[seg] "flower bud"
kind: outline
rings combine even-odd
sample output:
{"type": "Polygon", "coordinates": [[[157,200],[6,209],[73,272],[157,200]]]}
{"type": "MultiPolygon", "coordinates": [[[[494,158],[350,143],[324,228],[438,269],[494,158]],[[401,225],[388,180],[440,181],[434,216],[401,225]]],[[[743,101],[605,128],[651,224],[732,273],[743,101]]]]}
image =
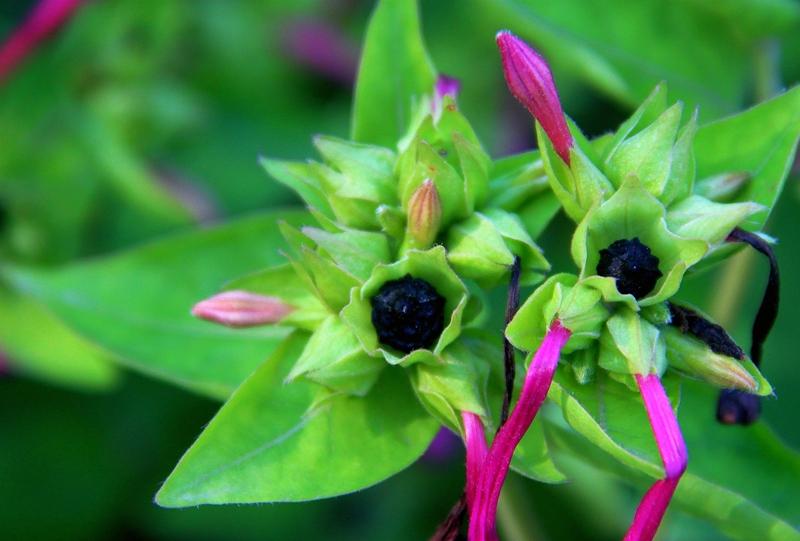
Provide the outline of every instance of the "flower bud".
{"type": "Polygon", "coordinates": [[[197,303],[192,310],[192,314],[196,317],[209,321],[232,327],[249,327],[277,323],[295,309],[278,298],[237,290],[223,292],[197,303]]]}
{"type": "Polygon", "coordinates": [[[413,193],[408,205],[408,232],[416,248],[426,248],[433,244],[439,231],[442,217],[442,206],[438,191],[434,183],[429,178],[413,193]]]}
{"type": "Polygon", "coordinates": [[[758,394],[768,394],[771,390],[766,382],[750,373],[751,363],[747,360],[740,361],[726,355],[715,352],[709,347],[698,339],[681,333],[678,329],[671,327],[662,330],[666,342],[670,366],[685,373],[699,377],[718,387],[736,389],[758,394]]]}
{"type": "Polygon", "coordinates": [[[496,39],[502,59],[505,78],[508,86],[515,98],[523,104],[541,125],[553,145],[555,151],[568,165],[570,161],[570,150],[573,145],[573,138],[569,131],[550,70],[544,58],[520,39],[507,31],[502,31],[497,34],[496,39]]]}
{"type": "Polygon", "coordinates": [[[444,100],[445,96],[449,96],[455,99],[459,93],[460,87],[460,80],[444,75],[439,75],[435,84],[432,105],[432,114],[437,121],[441,115],[444,100]]]}

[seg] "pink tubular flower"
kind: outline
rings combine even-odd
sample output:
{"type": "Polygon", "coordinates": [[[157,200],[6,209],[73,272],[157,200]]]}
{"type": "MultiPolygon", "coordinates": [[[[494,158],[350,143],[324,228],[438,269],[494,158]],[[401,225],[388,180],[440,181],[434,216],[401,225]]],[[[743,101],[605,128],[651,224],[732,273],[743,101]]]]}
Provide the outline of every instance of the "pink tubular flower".
{"type": "Polygon", "coordinates": [[[465,434],[466,460],[466,495],[468,508],[471,508],[473,504],[480,474],[488,449],[486,442],[483,424],[479,416],[473,413],[464,411],[462,414],[465,434]]]}
{"type": "Polygon", "coordinates": [[[658,376],[654,374],[644,375],[636,374],[636,380],[641,392],[665,471],[665,479],[659,480],[648,490],[635,514],[633,521],[624,539],[626,541],[651,541],[656,533],[680,479],[686,468],[688,455],[684,441],[674,412],[658,376]]]}
{"type": "Polygon", "coordinates": [[[39,45],[39,43],[64,24],[83,2],[83,0],[41,0],[38,4],[29,14],[25,20],[0,47],[0,80],[5,79],[18,64],[39,45]]]}
{"type": "Polygon", "coordinates": [[[227,291],[213,296],[198,303],[192,308],[192,314],[197,317],[209,321],[233,327],[246,327],[277,323],[293,311],[293,307],[274,297],[265,296],[243,291],[227,291]]]}
{"type": "Polygon", "coordinates": [[[526,375],[518,402],[508,419],[498,432],[486,457],[479,480],[474,504],[470,510],[469,532],[468,541],[490,541],[497,539],[496,528],[496,511],[501,489],[508,471],[514,451],[533,421],[549,390],[559,359],[561,350],[572,334],[556,319],[551,325],[542,343],[532,359],[526,375]]]}
{"type": "Polygon", "coordinates": [[[505,78],[508,86],[515,98],[523,104],[541,125],[551,142],[557,154],[569,165],[570,159],[570,150],[573,145],[573,139],[566,122],[550,69],[543,57],[523,41],[508,31],[502,31],[495,35],[502,59],[505,78]]]}

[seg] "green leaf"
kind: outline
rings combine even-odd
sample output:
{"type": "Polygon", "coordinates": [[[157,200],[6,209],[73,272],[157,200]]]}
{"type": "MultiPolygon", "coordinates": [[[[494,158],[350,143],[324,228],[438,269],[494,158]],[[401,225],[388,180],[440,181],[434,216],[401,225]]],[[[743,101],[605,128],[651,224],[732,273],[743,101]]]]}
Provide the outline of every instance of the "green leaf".
{"type": "Polygon", "coordinates": [[[406,132],[415,109],[433,90],[436,73],[423,44],[416,0],[380,0],[371,17],[366,35],[357,81],[352,122],[352,137],[357,141],[393,148],[406,132]]]}
{"type": "MultiPolygon", "coordinates": [[[[663,470],[641,396],[624,385],[613,380],[604,369],[597,372],[594,383],[589,385],[578,384],[568,367],[561,365],[547,396],[560,407],[562,414],[568,425],[592,443],[625,465],[655,478],[663,476],[663,470]]],[[[679,378],[667,377],[663,382],[673,404],[677,402],[679,378]]]]}
{"type": "Polygon", "coordinates": [[[286,328],[270,327],[234,330],[191,318],[190,310],[194,303],[215,293],[230,278],[283,262],[279,251],[284,243],[276,224],[279,218],[297,224],[310,221],[310,217],[304,212],[275,211],[215,228],[176,236],[124,253],[77,264],[49,272],[4,267],[5,273],[20,289],[34,295],[81,335],[117,355],[129,367],[216,398],[224,398],[271,352],[288,332],[286,328]]]}
{"type": "Polygon", "coordinates": [[[36,301],[0,286],[0,350],[7,355],[13,370],[52,383],[83,390],[102,390],[110,387],[117,381],[117,372],[110,355],[77,335],[36,301]]]}
{"type": "Polygon", "coordinates": [[[762,227],[782,190],[792,164],[800,131],[800,87],[796,87],[783,94],[741,113],[701,127],[697,133],[694,146],[697,163],[697,178],[701,179],[727,173],[748,172],[752,177],[734,198],[735,202],[751,201],[763,205],[767,209],[750,217],[743,226],[749,230],[757,230],[762,227]]]}
{"type": "Polygon", "coordinates": [[[365,488],[386,479],[408,466],[424,452],[439,426],[419,405],[412,393],[404,374],[398,370],[386,370],[373,391],[363,398],[334,395],[318,403],[319,387],[299,381],[284,386],[285,376],[302,351],[306,335],[294,334],[236,391],[181,460],[156,497],[157,503],[168,508],[211,504],[301,501],[336,496],[365,488]]]}
{"type": "MultiPolygon", "coordinates": [[[[746,428],[721,425],[714,420],[712,413],[717,393],[697,382],[684,382],[681,396],[681,411],[686,413],[679,418],[689,452],[688,470],[679,483],[672,505],[710,522],[733,540],[800,541],[800,533],[794,525],[800,523],[800,512],[792,498],[785,498],[800,482],[800,455],[783,444],[765,424],[759,423],[746,428]]],[[[551,391],[551,398],[558,396],[569,404],[574,397],[585,406],[573,409],[571,425],[589,441],[553,423],[548,423],[548,435],[560,453],[567,452],[617,475],[626,482],[633,482],[644,491],[653,478],[662,477],[659,459],[654,446],[650,452],[636,452],[630,444],[641,423],[647,423],[639,408],[642,402],[638,399],[624,411],[606,409],[591,396],[591,385],[583,396],[563,388],[551,391]],[[594,452],[590,440],[619,461],[645,472],[646,476],[634,474],[604,454],[594,452]],[[623,430],[622,420],[627,421],[629,426],[623,430]],[[591,412],[590,418],[582,415],[591,412]]]]}
{"type": "Polygon", "coordinates": [[[763,209],[760,204],[749,202],[734,203],[728,204],[714,202],[698,195],[692,195],[671,207],[666,217],[668,227],[673,232],[682,237],[703,240],[713,245],[722,242],[733,229],[752,215],[763,209]]]}

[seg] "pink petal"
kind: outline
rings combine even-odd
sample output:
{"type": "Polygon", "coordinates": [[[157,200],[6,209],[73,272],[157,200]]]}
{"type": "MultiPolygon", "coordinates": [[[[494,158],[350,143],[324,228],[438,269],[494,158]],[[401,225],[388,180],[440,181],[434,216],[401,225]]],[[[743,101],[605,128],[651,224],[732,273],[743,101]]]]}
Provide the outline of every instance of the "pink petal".
{"type": "Polygon", "coordinates": [[[83,0],[41,0],[25,20],[0,47],[0,81],[8,76],[13,69],[47,37],[65,23],[68,18],[72,15],[83,2],[83,0]]]}
{"type": "Polygon", "coordinates": [[[549,390],[558,362],[561,350],[572,334],[556,320],[551,326],[529,366],[518,402],[508,419],[498,432],[487,455],[480,478],[475,503],[470,511],[469,541],[490,541],[496,538],[496,512],[501,489],[508,471],[514,451],[533,421],[549,390]]]}
{"type": "Polygon", "coordinates": [[[635,377],[640,390],[664,467],[666,478],[658,481],[648,490],[636,512],[633,522],[625,537],[625,541],[651,541],[656,533],[679,481],[687,465],[688,455],[683,437],[674,412],[659,377],[655,374],[643,375],[637,374],[635,377]]]}
{"type": "Polygon", "coordinates": [[[483,424],[479,416],[473,413],[464,411],[462,417],[465,433],[466,459],[466,492],[468,508],[472,506],[477,488],[477,485],[486,455],[488,451],[483,424]]]}
{"type": "Polygon", "coordinates": [[[573,138],[568,128],[549,66],[542,56],[520,39],[506,30],[497,34],[496,39],[502,59],[505,78],[511,92],[529,111],[540,124],[552,143],[557,154],[569,165],[570,159],[570,150],[573,145],[573,138]]]}
{"type": "Polygon", "coordinates": [[[246,327],[277,323],[295,309],[278,298],[260,295],[244,291],[228,291],[213,296],[198,303],[192,308],[192,314],[199,318],[233,327],[246,327]]]}

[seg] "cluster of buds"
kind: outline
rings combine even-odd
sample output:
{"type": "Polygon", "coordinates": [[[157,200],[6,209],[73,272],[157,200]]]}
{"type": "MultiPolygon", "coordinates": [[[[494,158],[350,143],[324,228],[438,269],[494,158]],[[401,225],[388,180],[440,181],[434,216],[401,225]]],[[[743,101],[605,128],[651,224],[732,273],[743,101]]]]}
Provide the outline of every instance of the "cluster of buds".
{"type": "MultiPolygon", "coordinates": [[[[692,142],[696,127],[696,112],[682,125],[683,107],[680,103],[667,107],[665,86],[661,85],[614,135],[589,142],[565,120],[549,69],[541,56],[512,34],[502,31],[497,37],[510,90],[536,118],[542,157],[550,185],[568,216],[577,223],[570,251],[580,272],[552,276],[529,297],[506,328],[506,336],[517,348],[534,352],[518,403],[490,447],[478,485],[479,499],[470,511],[470,540],[495,539],[494,515],[502,484],[515,447],[534,418],[552,380],[560,355],[581,383],[590,383],[599,368],[641,394],[664,466],[664,477],[647,492],[625,539],[652,540],[687,463],[687,452],[674,411],[659,379],[669,367],[745,396],[768,395],[773,391],[754,364],[720,327],[696,311],[671,302],[687,270],[715,256],[722,245],[743,235],[742,224],[764,208],[752,202],[722,203],[696,193],[692,142]]],[[[772,325],[774,310],[765,318],[772,325]]]]}
{"type": "Polygon", "coordinates": [[[487,449],[484,427],[493,425],[488,401],[493,344],[475,328],[486,315],[483,288],[497,284],[512,274],[525,284],[536,284],[550,267],[533,239],[550,219],[541,219],[542,207],[552,216],[558,205],[541,203],[550,198],[542,162],[526,155],[493,162],[457,106],[458,81],[442,76],[420,107],[406,135],[394,149],[323,136],[313,139],[322,162],[289,162],[264,158],[261,163],[272,177],[295,190],[306,203],[316,223],[298,227],[285,223],[279,224],[288,245],[286,264],[230,282],[226,291],[196,304],[193,314],[208,321],[235,327],[275,324],[311,331],[310,337],[287,379],[310,380],[332,393],[366,396],[387,367],[403,367],[422,405],[444,425],[461,434],[467,450],[467,489],[464,502],[471,507],[477,499],[477,482],[487,449]]]}
{"type": "MultiPolygon", "coordinates": [[[[388,367],[404,368],[421,403],[441,423],[462,435],[467,451],[465,493],[434,539],[454,539],[462,514],[469,514],[469,541],[495,540],[497,502],[516,450],[546,398],[559,365],[571,371],[578,384],[591,385],[600,369],[641,396],[664,466],[664,476],[646,494],[625,539],[648,540],[654,536],[687,463],[687,453],[674,410],[660,381],[668,368],[727,389],[719,418],[729,423],[753,419],[744,397],[769,395],[773,391],[755,364],[719,326],[695,309],[673,300],[686,273],[726,256],[725,243],[746,242],[771,255],[766,240],[741,228],[764,207],[752,202],[721,202],[715,199],[729,183],[716,178],[696,180],[692,144],[698,122],[696,113],[685,119],[681,103],[667,107],[666,88],[661,84],[615,134],[589,141],[566,120],[546,61],[510,32],[497,35],[508,87],[535,117],[541,150],[492,162],[457,106],[458,81],[441,76],[427,101],[423,100],[404,138],[393,149],[321,136],[313,140],[322,162],[262,161],[270,176],[295,190],[308,206],[315,225],[279,224],[288,245],[287,263],[232,282],[227,291],[199,303],[193,311],[199,317],[230,326],[278,324],[309,331],[309,337],[287,380],[309,379],[330,392],[364,397],[388,367]],[[570,251],[578,271],[553,275],[541,282],[549,266],[534,240],[559,207],[576,223],[570,251]],[[477,327],[485,318],[485,288],[510,281],[504,365],[492,356],[498,349],[477,327]],[[511,407],[515,378],[515,349],[532,353],[516,403],[511,407]],[[492,391],[504,398],[499,422],[492,415],[492,391]],[[517,310],[520,284],[538,286],[517,310]],[[491,386],[491,372],[504,372],[503,385],[491,386]],[[497,431],[489,446],[485,436],[493,427],[497,431]]],[[[757,321],[754,360],[774,318],[777,298],[777,268],[757,321]]]]}

